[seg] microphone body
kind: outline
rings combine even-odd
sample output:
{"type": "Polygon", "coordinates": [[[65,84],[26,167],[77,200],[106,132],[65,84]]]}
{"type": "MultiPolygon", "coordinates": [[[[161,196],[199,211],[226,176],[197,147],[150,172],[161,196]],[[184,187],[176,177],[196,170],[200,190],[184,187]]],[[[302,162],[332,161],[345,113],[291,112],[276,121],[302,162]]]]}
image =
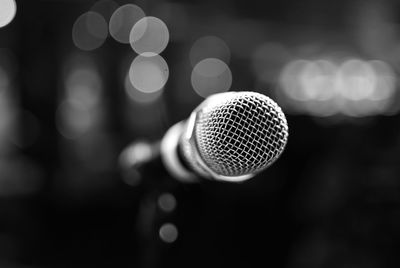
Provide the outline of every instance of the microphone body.
{"type": "Polygon", "coordinates": [[[240,92],[228,92],[212,95],[205,100],[193,111],[188,119],[177,123],[170,128],[161,141],[160,150],[161,158],[168,172],[176,179],[186,182],[194,182],[201,178],[220,181],[239,182],[247,180],[265,169],[278,159],[286,145],[288,137],[288,125],[284,114],[279,106],[267,96],[255,92],[244,91],[240,92]]]}

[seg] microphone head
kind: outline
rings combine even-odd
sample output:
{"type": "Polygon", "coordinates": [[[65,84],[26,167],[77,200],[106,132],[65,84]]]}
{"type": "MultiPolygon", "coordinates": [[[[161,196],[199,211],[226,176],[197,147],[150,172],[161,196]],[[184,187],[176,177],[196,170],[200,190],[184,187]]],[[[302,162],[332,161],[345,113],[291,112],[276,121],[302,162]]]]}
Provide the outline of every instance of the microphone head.
{"type": "Polygon", "coordinates": [[[272,164],[280,156],[284,149],[288,138],[288,125],[284,114],[279,106],[267,96],[255,92],[244,91],[240,92],[228,92],[214,95],[205,100],[195,111],[196,115],[193,132],[193,136],[199,155],[204,162],[204,164],[216,174],[228,178],[239,178],[249,175],[253,175],[263,170],[272,164]]]}

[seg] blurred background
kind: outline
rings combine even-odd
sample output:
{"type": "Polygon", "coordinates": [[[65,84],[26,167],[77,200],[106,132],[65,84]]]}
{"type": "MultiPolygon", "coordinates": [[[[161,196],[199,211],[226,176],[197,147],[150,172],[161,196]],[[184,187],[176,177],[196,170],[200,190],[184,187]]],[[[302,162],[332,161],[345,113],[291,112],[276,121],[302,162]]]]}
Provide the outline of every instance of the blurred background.
{"type": "Polygon", "coordinates": [[[399,267],[400,229],[400,95],[398,78],[400,70],[400,4],[397,0],[378,1],[366,0],[272,0],[268,1],[154,0],[127,1],[119,0],[0,0],[0,267],[215,267],[356,268],[399,267]],[[207,182],[183,184],[170,177],[158,165],[143,174],[134,169],[120,168],[127,160],[120,153],[133,142],[138,146],[133,159],[145,159],[154,153],[147,143],[158,141],[173,124],[188,117],[189,113],[208,95],[228,91],[253,90],[270,96],[281,106],[287,116],[290,135],[285,151],[277,162],[263,173],[244,183],[207,182]]]}

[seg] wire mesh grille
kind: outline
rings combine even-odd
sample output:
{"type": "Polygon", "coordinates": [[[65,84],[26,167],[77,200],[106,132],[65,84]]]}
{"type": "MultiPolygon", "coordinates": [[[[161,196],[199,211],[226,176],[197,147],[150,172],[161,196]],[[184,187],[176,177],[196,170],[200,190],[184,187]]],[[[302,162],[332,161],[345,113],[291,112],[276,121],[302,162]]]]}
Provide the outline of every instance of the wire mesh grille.
{"type": "Polygon", "coordinates": [[[258,93],[252,92],[239,92],[223,100],[219,104],[208,109],[204,109],[199,112],[195,131],[196,139],[199,151],[201,156],[207,165],[215,172],[221,175],[228,176],[238,176],[258,172],[267,167],[277,159],[284,149],[288,136],[288,128],[285,116],[279,106],[268,97],[258,93]]]}

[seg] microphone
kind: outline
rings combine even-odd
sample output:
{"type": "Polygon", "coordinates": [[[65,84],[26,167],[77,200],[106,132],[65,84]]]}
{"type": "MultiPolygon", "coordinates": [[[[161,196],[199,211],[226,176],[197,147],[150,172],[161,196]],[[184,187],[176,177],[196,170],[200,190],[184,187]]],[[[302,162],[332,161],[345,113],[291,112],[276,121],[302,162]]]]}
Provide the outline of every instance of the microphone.
{"type": "Polygon", "coordinates": [[[189,118],[172,126],[161,140],[160,149],[161,159],[168,172],[175,178],[181,181],[188,182],[197,181],[201,178],[220,181],[237,182],[248,180],[274,163],[279,157],[285,148],[288,137],[288,127],[286,118],[280,107],[270,98],[262,94],[249,91],[227,92],[212,95],[202,102],[191,114],[189,118]]]}

